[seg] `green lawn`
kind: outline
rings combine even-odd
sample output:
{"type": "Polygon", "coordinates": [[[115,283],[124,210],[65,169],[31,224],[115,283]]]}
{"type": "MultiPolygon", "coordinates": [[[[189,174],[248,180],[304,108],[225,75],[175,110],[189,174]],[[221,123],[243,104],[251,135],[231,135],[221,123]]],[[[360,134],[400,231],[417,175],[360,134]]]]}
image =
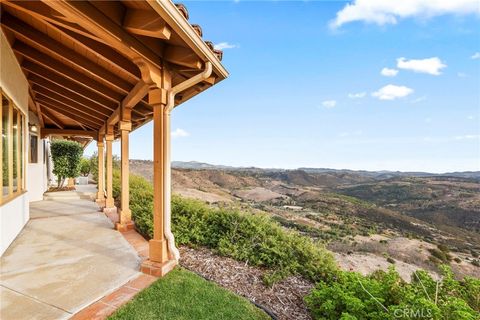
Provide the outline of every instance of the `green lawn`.
{"type": "Polygon", "coordinates": [[[270,319],[266,314],[248,301],[213,283],[208,281],[193,273],[182,268],[177,268],[141,292],[132,300],[114,313],[109,319],[128,319],[143,320],[147,319],[158,320],[164,319],[173,320],[205,320],[209,319],[216,320],[265,320],[270,319]]]}

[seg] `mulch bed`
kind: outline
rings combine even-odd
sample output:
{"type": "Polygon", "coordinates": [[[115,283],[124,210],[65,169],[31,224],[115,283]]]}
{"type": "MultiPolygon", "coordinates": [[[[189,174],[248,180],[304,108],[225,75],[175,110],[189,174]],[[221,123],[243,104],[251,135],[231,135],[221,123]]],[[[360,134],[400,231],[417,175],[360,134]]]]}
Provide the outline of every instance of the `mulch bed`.
{"type": "Polygon", "coordinates": [[[270,288],[264,285],[262,281],[262,276],[268,271],[229,258],[216,255],[212,251],[205,248],[198,248],[194,249],[186,247],[181,247],[180,250],[181,255],[180,264],[184,267],[199,274],[205,278],[214,282],[270,310],[280,320],[294,319],[298,320],[311,319],[307,309],[303,301],[303,297],[309,293],[313,288],[313,284],[301,277],[295,276],[289,277],[282,281],[276,283],[270,288]]]}
{"type": "Polygon", "coordinates": [[[47,192],[51,192],[68,191],[73,191],[77,189],[73,186],[69,187],[67,186],[63,186],[65,187],[59,187],[61,188],[55,187],[50,187],[47,191],[47,192]]]}

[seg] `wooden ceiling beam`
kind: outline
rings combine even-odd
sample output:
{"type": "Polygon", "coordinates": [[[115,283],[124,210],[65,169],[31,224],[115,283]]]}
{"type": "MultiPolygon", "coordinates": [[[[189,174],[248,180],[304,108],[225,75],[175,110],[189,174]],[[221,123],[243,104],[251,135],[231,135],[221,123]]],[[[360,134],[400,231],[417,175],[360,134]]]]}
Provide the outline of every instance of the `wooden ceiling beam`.
{"type": "Polygon", "coordinates": [[[97,130],[99,125],[86,123],[85,120],[81,119],[75,114],[67,110],[63,110],[62,108],[52,104],[44,102],[40,102],[41,106],[46,109],[54,111],[61,114],[67,118],[68,118],[76,123],[80,126],[85,130],[89,129],[93,130],[97,130]]]}
{"type": "Polygon", "coordinates": [[[102,121],[109,116],[111,112],[104,110],[100,111],[98,107],[83,104],[78,102],[73,99],[64,96],[54,91],[47,88],[42,87],[38,85],[34,85],[32,88],[37,94],[41,94],[45,96],[49,97],[57,101],[68,105],[73,108],[77,109],[81,112],[88,114],[102,121]]]}
{"type": "MultiPolygon", "coordinates": [[[[66,65],[59,62],[47,55],[37,50],[30,47],[22,42],[16,41],[13,46],[13,50],[29,60],[41,65],[42,66],[73,81],[114,101],[121,101],[124,95],[115,91],[110,88],[75,70],[66,65]]],[[[28,65],[27,61],[23,61],[21,66],[26,66],[28,65]]]]}
{"type": "Polygon", "coordinates": [[[87,114],[78,112],[78,110],[48,97],[41,94],[38,94],[36,99],[42,104],[50,107],[61,114],[65,114],[74,119],[80,122],[96,126],[101,126],[104,122],[100,120],[87,114]]]}
{"type": "Polygon", "coordinates": [[[142,42],[131,35],[121,26],[110,19],[97,8],[87,1],[60,1],[42,0],[43,3],[60,13],[72,21],[102,38],[106,43],[112,47],[118,52],[125,55],[132,60],[141,58],[146,60],[158,68],[162,68],[160,56],[145,45],[142,42]]]}
{"type": "Polygon", "coordinates": [[[63,129],[64,127],[62,121],[52,114],[49,110],[44,107],[40,109],[42,110],[41,111],[42,115],[48,119],[56,126],[60,129],[63,129]]]}
{"type": "Polygon", "coordinates": [[[137,66],[128,59],[121,55],[110,47],[101,42],[92,39],[58,26],[57,30],[80,46],[84,48],[94,54],[102,60],[111,64],[118,69],[122,70],[129,75],[132,80],[138,81],[140,78],[140,71],[137,66]]]}
{"type": "Polygon", "coordinates": [[[191,49],[179,46],[173,46],[171,45],[166,47],[164,51],[163,58],[167,61],[174,64],[194,69],[199,70],[202,68],[203,62],[198,57],[191,49]]]}
{"type": "Polygon", "coordinates": [[[82,27],[76,24],[66,20],[61,14],[50,7],[46,5],[39,1],[2,1],[3,4],[35,17],[41,20],[69,30],[78,34],[96,41],[103,42],[102,39],[92,34],[82,27]]]}
{"type": "Polygon", "coordinates": [[[123,27],[128,31],[133,34],[156,38],[167,40],[169,40],[171,35],[172,31],[166,23],[155,11],[151,10],[147,10],[129,9],[126,13],[123,22],[123,27]]]}
{"type": "Polygon", "coordinates": [[[81,137],[90,137],[94,139],[98,138],[98,131],[90,130],[86,131],[86,130],[64,129],[56,129],[46,128],[41,130],[41,134],[43,138],[44,137],[50,135],[55,135],[81,137]]]}
{"type": "Polygon", "coordinates": [[[63,96],[64,97],[88,106],[95,109],[95,110],[99,110],[103,113],[110,114],[114,110],[116,105],[114,102],[108,101],[109,105],[105,106],[101,104],[97,101],[93,101],[82,96],[74,91],[71,91],[61,86],[47,80],[34,74],[30,74],[28,79],[31,85],[36,85],[44,88],[54,92],[63,96]]]}
{"type": "Polygon", "coordinates": [[[28,102],[32,109],[37,115],[39,121],[40,127],[44,127],[44,120],[41,113],[40,106],[36,102],[34,98],[35,97],[34,93],[31,88],[30,86],[29,89],[29,98],[28,102]]]}
{"type": "Polygon", "coordinates": [[[29,73],[28,79],[32,82],[44,86],[59,88],[62,88],[66,90],[71,94],[85,98],[92,102],[97,103],[110,110],[113,111],[118,107],[118,103],[106,98],[91,90],[57,74],[39,65],[30,62],[22,64],[22,68],[29,73]]]}
{"type": "Polygon", "coordinates": [[[35,29],[21,20],[7,13],[3,13],[1,21],[1,25],[15,34],[17,38],[20,37],[24,41],[39,47],[46,51],[50,57],[54,58],[59,61],[62,61],[62,58],[67,59],[71,65],[81,70],[99,82],[104,84],[121,93],[128,94],[131,88],[131,84],[118,76],[103,68],[102,67],[59,42],[49,37],[45,34],[35,29]]]}

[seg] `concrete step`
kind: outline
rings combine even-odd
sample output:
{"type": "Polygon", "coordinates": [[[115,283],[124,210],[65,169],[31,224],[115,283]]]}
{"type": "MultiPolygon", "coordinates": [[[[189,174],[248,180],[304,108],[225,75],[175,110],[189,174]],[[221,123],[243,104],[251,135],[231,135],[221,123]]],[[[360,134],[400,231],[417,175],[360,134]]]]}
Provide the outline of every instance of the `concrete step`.
{"type": "Polygon", "coordinates": [[[79,199],[92,200],[94,196],[94,194],[88,192],[66,191],[63,191],[59,192],[49,192],[44,194],[43,197],[44,200],[74,200],[79,199]]]}

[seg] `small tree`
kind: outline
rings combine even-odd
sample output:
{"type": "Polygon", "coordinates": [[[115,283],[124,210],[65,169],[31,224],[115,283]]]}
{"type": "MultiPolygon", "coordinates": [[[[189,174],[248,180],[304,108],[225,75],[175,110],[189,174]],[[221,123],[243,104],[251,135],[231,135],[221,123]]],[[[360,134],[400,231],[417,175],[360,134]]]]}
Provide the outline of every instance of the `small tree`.
{"type": "Polygon", "coordinates": [[[95,153],[90,157],[90,172],[92,175],[93,180],[98,182],[98,156],[97,152],[93,152],[95,153]]]}
{"type": "Polygon", "coordinates": [[[90,173],[91,171],[90,160],[86,158],[82,157],[80,161],[80,166],[79,164],[80,169],[79,169],[81,174],[85,177],[87,177],[90,173]]]}
{"type": "Polygon", "coordinates": [[[57,177],[58,187],[60,188],[63,184],[66,178],[75,178],[79,173],[79,166],[83,150],[82,146],[76,142],[64,140],[54,140],[51,144],[51,152],[53,164],[53,172],[57,177]]]}

